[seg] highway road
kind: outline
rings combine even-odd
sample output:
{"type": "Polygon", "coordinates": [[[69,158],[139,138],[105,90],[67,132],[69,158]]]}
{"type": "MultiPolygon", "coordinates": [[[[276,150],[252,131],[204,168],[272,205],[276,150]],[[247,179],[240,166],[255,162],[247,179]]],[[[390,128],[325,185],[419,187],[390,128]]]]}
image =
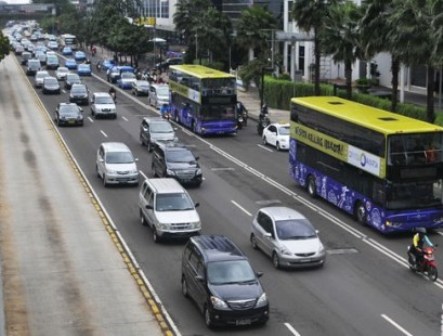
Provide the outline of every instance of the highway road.
{"type": "MultiPolygon", "coordinates": [[[[180,288],[180,270],[183,242],[154,243],[150,230],[140,224],[137,205],[138,189],[129,187],[104,188],[95,171],[95,156],[99,143],[107,141],[121,141],[128,145],[139,160],[139,168],[144,175],[150,177],[151,156],[138,141],[140,123],[143,116],[156,115],[155,111],[146,105],[146,99],[118,92],[118,120],[95,120],[87,117],[83,128],[59,128],[59,130],[79,165],[149,279],[182,335],[298,335],[303,336],[334,335],[407,335],[424,336],[439,335],[440,331],[443,297],[443,281],[433,283],[408,271],[405,256],[406,248],[411,240],[411,235],[383,236],[366,227],[360,226],[348,216],[322,201],[309,198],[306,192],[294,184],[288,175],[288,152],[277,152],[269,147],[263,147],[252,123],[235,136],[200,138],[176,124],[179,140],[191,147],[199,157],[205,179],[200,188],[190,188],[189,192],[195,201],[200,203],[199,211],[203,225],[203,233],[226,234],[248,255],[255,270],[265,272],[262,281],[271,303],[271,318],[265,327],[222,328],[216,331],[208,330],[194,304],[182,296],[180,288]],[[306,215],[319,231],[328,253],[326,265],[320,269],[288,271],[274,269],[269,259],[260,252],[252,249],[249,242],[249,229],[253,214],[261,207],[271,204],[279,204],[292,207],[306,215]]],[[[67,101],[67,94],[46,96],[37,91],[48,113],[52,114],[58,102],[67,101]]],[[[109,85],[102,79],[93,77],[83,79],[91,91],[108,91],[109,85]]],[[[442,243],[441,234],[435,233],[430,237],[437,243],[442,243]]],[[[89,117],[89,107],[84,107],[85,116],[89,117]]],[[[436,255],[442,266],[442,256],[436,255]]]]}

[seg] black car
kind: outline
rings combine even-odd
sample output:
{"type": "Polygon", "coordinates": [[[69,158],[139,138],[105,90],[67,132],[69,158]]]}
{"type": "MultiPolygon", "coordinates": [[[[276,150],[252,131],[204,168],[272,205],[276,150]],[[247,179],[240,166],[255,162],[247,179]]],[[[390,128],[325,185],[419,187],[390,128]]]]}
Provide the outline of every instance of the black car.
{"type": "Polygon", "coordinates": [[[269,317],[269,304],[265,293],[258,278],[263,274],[254,272],[247,258],[237,246],[227,237],[218,235],[203,235],[191,237],[185,247],[182,257],[181,287],[183,295],[193,299],[204,316],[205,322],[208,327],[220,325],[234,325],[265,324],[269,317]]]}
{"type": "Polygon", "coordinates": [[[82,109],[77,104],[73,103],[59,103],[56,108],[54,115],[54,119],[55,123],[59,126],[64,125],[76,125],[83,126],[83,113],[82,109]]]}
{"type": "Polygon", "coordinates": [[[85,84],[73,84],[70,91],[69,96],[69,101],[75,103],[79,105],[88,105],[89,103],[89,97],[88,90],[85,84]]]}
{"type": "Polygon", "coordinates": [[[197,162],[199,158],[195,156],[191,151],[182,144],[174,142],[156,141],[153,152],[152,165],[152,171],[154,176],[165,177],[171,177],[176,179],[183,184],[191,184],[196,186],[200,186],[203,180],[201,168],[197,162]]]}
{"type": "Polygon", "coordinates": [[[78,74],[68,73],[65,79],[65,86],[64,84],[65,89],[66,89],[70,90],[73,84],[81,84],[81,80],[78,74]]]}

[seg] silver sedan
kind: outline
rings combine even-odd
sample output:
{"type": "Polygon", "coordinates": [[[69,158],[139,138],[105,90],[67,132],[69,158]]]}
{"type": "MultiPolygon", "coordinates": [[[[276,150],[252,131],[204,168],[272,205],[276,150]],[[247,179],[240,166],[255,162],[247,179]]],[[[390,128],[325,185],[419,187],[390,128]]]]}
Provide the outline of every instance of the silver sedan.
{"type": "Polygon", "coordinates": [[[326,255],[324,247],[318,236],[318,232],[312,225],[307,218],[295,210],[285,207],[268,207],[260,209],[254,217],[251,228],[250,240],[253,248],[259,248],[266,254],[271,257],[275,268],[286,267],[296,267],[323,266],[326,255]]]}

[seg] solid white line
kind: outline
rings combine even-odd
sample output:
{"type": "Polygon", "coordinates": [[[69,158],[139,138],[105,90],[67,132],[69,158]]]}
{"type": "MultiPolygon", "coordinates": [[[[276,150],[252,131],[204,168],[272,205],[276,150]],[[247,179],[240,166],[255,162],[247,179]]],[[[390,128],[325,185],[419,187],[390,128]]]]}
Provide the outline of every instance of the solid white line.
{"type": "Polygon", "coordinates": [[[108,137],[106,133],[102,130],[99,131],[103,134],[103,136],[107,138],[108,137]]]}
{"type": "Polygon", "coordinates": [[[122,116],[121,118],[126,121],[128,121],[128,119],[126,117],[122,116]]]}
{"type": "Polygon", "coordinates": [[[437,234],[438,234],[442,236],[443,236],[443,232],[437,231],[436,230],[437,234]]]}
{"type": "Polygon", "coordinates": [[[273,150],[269,148],[264,145],[260,144],[257,144],[257,146],[269,152],[273,152],[273,150]]]}
{"type": "Polygon", "coordinates": [[[251,217],[252,217],[252,214],[244,208],[239,204],[233,200],[231,200],[231,204],[232,203],[236,206],[246,214],[251,217]]]}
{"type": "Polygon", "coordinates": [[[94,123],[94,121],[91,117],[87,117],[90,122],[93,123],[94,123]]]}
{"type": "Polygon", "coordinates": [[[235,170],[234,168],[230,167],[220,167],[218,168],[211,168],[212,171],[222,171],[227,170],[231,171],[235,170]]]}
{"type": "Polygon", "coordinates": [[[391,324],[404,334],[404,335],[409,336],[413,336],[412,334],[407,331],[402,327],[386,315],[385,314],[381,314],[381,318],[382,317],[391,324]]]}
{"type": "Polygon", "coordinates": [[[284,324],[289,330],[293,335],[297,336],[301,336],[289,323],[284,323],[284,324]]]}
{"type": "Polygon", "coordinates": [[[141,170],[139,170],[139,173],[146,179],[148,179],[147,175],[141,170]]]}

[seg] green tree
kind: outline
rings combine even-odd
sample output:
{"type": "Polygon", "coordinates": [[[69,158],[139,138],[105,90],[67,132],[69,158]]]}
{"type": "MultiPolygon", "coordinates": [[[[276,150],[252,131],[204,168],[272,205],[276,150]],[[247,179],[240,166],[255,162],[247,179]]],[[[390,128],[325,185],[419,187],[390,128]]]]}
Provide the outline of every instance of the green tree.
{"type": "Polygon", "coordinates": [[[397,29],[392,20],[391,17],[395,10],[393,0],[367,0],[365,4],[365,12],[361,22],[361,41],[366,59],[370,59],[380,52],[389,52],[391,55],[392,90],[391,103],[391,111],[397,111],[398,95],[399,76],[401,61],[400,56],[390,38],[395,38],[396,34],[389,34],[397,29]]]}
{"type": "Polygon", "coordinates": [[[441,27],[441,18],[443,11],[443,2],[439,0],[393,0],[395,10],[391,16],[392,24],[396,29],[388,33],[388,37],[392,43],[401,60],[407,65],[425,65],[427,68],[427,118],[429,122],[434,122],[435,118],[434,103],[434,82],[435,66],[440,66],[442,56],[438,52],[438,46],[442,44],[441,27]]]}
{"type": "Polygon", "coordinates": [[[312,32],[314,37],[314,89],[315,95],[320,95],[320,70],[321,48],[320,33],[324,26],[325,19],[329,14],[329,8],[334,5],[340,2],[340,0],[294,0],[292,11],[292,16],[300,30],[304,31],[308,33],[312,32]]]}
{"type": "Polygon", "coordinates": [[[10,44],[9,39],[5,36],[4,36],[2,31],[0,29],[0,61],[4,59],[3,58],[9,54],[10,50],[10,44]]]}
{"type": "Polygon", "coordinates": [[[332,55],[334,62],[343,62],[345,68],[346,90],[348,99],[352,99],[352,66],[356,59],[362,56],[362,49],[360,43],[360,36],[359,25],[362,15],[361,7],[349,1],[348,2],[335,4],[329,8],[329,15],[324,18],[324,26],[320,33],[322,49],[326,54],[332,55]]]}

